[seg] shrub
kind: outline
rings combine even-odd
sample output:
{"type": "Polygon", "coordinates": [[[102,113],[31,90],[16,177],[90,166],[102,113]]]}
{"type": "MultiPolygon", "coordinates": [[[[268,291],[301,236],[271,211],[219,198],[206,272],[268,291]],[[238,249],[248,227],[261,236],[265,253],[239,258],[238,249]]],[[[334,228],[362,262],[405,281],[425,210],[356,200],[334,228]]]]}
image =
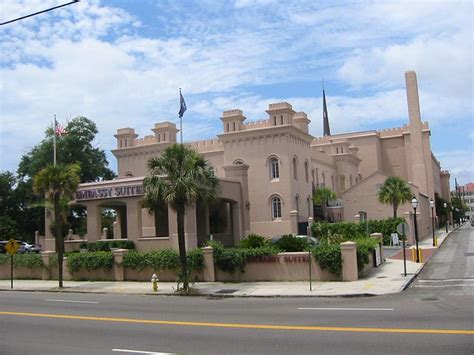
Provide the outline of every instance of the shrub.
{"type": "Polygon", "coordinates": [[[112,269],[114,262],[114,258],[112,252],[97,251],[99,252],[82,253],[78,253],[70,254],[67,259],[67,265],[68,269],[71,273],[83,270],[91,271],[103,268],[107,270],[112,269]]]}
{"type": "Polygon", "coordinates": [[[81,249],[86,249],[91,252],[100,251],[111,251],[111,248],[117,248],[134,250],[135,246],[134,242],[129,240],[112,240],[108,241],[101,241],[86,243],[82,243],[80,246],[81,249]]]}
{"type": "Polygon", "coordinates": [[[223,271],[231,273],[235,273],[236,271],[243,272],[245,271],[246,259],[245,252],[243,252],[243,249],[235,248],[220,248],[218,249],[214,249],[214,261],[219,268],[223,271]]]}
{"type": "MultiPolygon", "coordinates": [[[[24,254],[15,254],[13,258],[14,268],[27,268],[32,269],[39,268],[43,267],[43,261],[41,255],[35,254],[26,253],[24,254]]],[[[4,264],[10,261],[10,255],[6,254],[0,254],[0,265],[4,264]]]]}
{"type": "Polygon", "coordinates": [[[298,238],[294,236],[291,234],[288,234],[284,235],[279,239],[273,242],[273,245],[279,249],[286,252],[297,252],[306,250],[308,245],[306,238],[298,238]]]}
{"type": "Polygon", "coordinates": [[[262,236],[254,234],[249,234],[244,238],[240,241],[239,246],[240,248],[249,249],[260,248],[269,245],[269,240],[266,238],[262,236]]]}
{"type": "Polygon", "coordinates": [[[10,260],[10,256],[7,254],[0,254],[0,265],[2,265],[6,263],[6,262],[10,260]]]}
{"type": "Polygon", "coordinates": [[[342,259],[341,254],[340,245],[336,244],[321,243],[312,249],[312,252],[316,261],[320,266],[322,270],[326,270],[334,274],[339,277],[341,276],[342,268],[342,259]]]}
{"type": "Polygon", "coordinates": [[[371,238],[360,238],[355,241],[357,245],[357,259],[358,271],[360,275],[365,265],[369,263],[369,254],[373,252],[375,249],[378,243],[378,241],[371,238]]]}
{"type": "Polygon", "coordinates": [[[256,248],[225,248],[220,241],[208,241],[206,245],[214,247],[214,263],[223,271],[231,273],[240,272],[244,272],[247,261],[249,258],[253,258],[271,255],[275,255],[280,251],[276,246],[268,245],[256,248]]]}
{"type": "Polygon", "coordinates": [[[367,236],[367,226],[368,228],[368,233],[382,233],[383,235],[384,245],[389,245],[391,233],[395,233],[398,224],[404,222],[404,218],[389,218],[391,219],[379,220],[369,220],[367,224],[363,223],[345,222],[334,223],[320,222],[313,224],[312,229],[313,236],[318,237],[321,241],[325,241],[329,243],[338,243],[350,240],[358,239],[367,236]]]}
{"type": "MultiPolygon", "coordinates": [[[[124,255],[123,264],[124,267],[138,270],[142,270],[146,267],[150,267],[155,271],[162,271],[166,270],[178,272],[181,268],[180,264],[179,255],[177,251],[170,249],[164,249],[160,250],[156,250],[144,253],[141,253],[136,251],[132,251],[124,255]]],[[[202,270],[204,266],[204,257],[201,249],[194,249],[187,252],[188,266],[190,271],[197,270],[202,270]]]]}
{"type": "Polygon", "coordinates": [[[18,254],[14,256],[14,260],[13,260],[15,268],[24,267],[22,268],[34,269],[43,267],[43,260],[40,254],[24,253],[26,254],[18,254]]]}
{"type": "Polygon", "coordinates": [[[263,256],[277,255],[280,251],[277,247],[271,245],[268,245],[257,248],[241,249],[247,260],[250,258],[257,258],[263,256]]]}
{"type": "Polygon", "coordinates": [[[194,270],[199,271],[203,270],[204,266],[204,255],[202,249],[198,248],[190,250],[187,253],[188,270],[194,270]]]}

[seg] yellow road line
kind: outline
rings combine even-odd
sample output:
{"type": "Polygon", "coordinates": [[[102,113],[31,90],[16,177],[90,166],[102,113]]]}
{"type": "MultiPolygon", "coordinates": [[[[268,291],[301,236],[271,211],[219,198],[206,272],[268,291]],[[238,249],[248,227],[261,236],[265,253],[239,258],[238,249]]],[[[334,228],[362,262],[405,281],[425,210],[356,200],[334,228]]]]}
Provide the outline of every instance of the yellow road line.
{"type": "Polygon", "coordinates": [[[77,315],[51,314],[16,312],[0,312],[0,315],[13,316],[36,317],[48,318],[81,320],[124,323],[153,324],[160,325],[192,326],[199,327],[235,328],[246,329],[281,330],[321,331],[351,332],[386,333],[400,333],[423,334],[446,334],[469,335],[474,335],[474,330],[452,329],[421,329],[399,328],[342,327],[324,326],[308,326],[286,325],[250,324],[227,323],[205,322],[173,321],[159,320],[138,319],[107,317],[79,316],[77,315]]]}

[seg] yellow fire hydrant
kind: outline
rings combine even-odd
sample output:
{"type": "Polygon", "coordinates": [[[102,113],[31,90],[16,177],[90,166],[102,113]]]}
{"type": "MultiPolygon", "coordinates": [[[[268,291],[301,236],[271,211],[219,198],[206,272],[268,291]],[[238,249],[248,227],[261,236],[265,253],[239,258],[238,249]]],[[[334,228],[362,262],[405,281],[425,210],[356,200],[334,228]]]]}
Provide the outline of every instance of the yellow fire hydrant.
{"type": "Polygon", "coordinates": [[[157,292],[158,288],[158,282],[159,280],[156,274],[153,274],[151,279],[153,291],[156,292],[157,292]]]}

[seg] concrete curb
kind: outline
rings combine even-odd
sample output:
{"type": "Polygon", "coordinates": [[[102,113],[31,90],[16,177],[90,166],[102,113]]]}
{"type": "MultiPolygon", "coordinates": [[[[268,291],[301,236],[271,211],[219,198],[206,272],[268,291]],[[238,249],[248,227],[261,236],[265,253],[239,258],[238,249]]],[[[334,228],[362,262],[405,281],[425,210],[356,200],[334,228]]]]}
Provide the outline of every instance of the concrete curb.
{"type": "Polygon", "coordinates": [[[194,293],[186,294],[165,292],[167,293],[139,292],[116,292],[94,291],[86,291],[74,289],[44,289],[40,290],[20,289],[0,289],[0,292],[26,292],[49,293],[66,293],[89,294],[98,294],[129,295],[144,296],[142,295],[151,296],[162,296],[201,297],[224,298],[357,298],[381,296],[376,294],[368,293],[341,294],[335,295],[322,295],[318,294],[310,295],[240,295],[208,293],[194,293]]]}

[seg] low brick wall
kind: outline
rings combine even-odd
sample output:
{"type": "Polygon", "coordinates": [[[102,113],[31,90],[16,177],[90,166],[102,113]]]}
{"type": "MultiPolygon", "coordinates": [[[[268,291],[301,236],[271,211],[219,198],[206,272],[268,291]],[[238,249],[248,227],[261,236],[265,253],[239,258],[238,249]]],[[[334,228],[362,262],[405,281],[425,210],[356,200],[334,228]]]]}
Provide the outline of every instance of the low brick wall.
{"type": "MultiPolygon", "coordinates": [[[[203,249],[204,255],[204,271],[192,273],[191,280],[196,281],[248,281],[307,281],[309,276],[308,253],[304,252],[290,253],[282,253],[272,256],[257,257],[248,260],[244,272],[231,274],[221,270],[213,263],[213,250],[210,246],[203,249]]],[[[114,264],[111,270],[102,269],[89,271],[85,270],[70,273],[67,267],[67,258],[64,259],[63,268],[63,280],[87,280],[96,281],[100,280],[115,281],[150,281],[152,275],[156,273],[160,281],[173,282],[177,280],[176,272],[166,271],[155,271],[149,267],[142,270],[124,268],[122,263],[124,255],[130,251],[123,249],[113,250],[114,264]]],[[[311,255],[311,267],[312,281],[329,281],[334,280],[353,281],[358,279],[358,275],[356,251],[356,245],[352,242],[341,243],[341,250],[343,262],[341,279],[321,268],[311,255]]],[[[57,279],[57,266],[49,265],[54,256],[53,252],[42,252],[43,262],[45,266],[39,269],[33,269],[19,268],[14,270],[14,278],[21,279],[57,279]]],[[[0,279],[10,279],[10,263],[5,263],[0,266],[0,279]]],[[[370,255],[370,263],[363,268],[363,274],[369,272],[373,267],[373,259],[370,255]]],[[[379,239],[381,236],[372,236],[379,239]]]]}
{"type": "MultiPolygon", "coordinates": [[[[42,279],[42,269],[33,269],[21,267],[19,268],[14,267],[13,272],[13,279],[42,279]]],[[[11,275],[10,262],[0,265],[0,279],[4,280],[6,279],[10,279],[11,275]]]]}
{"type": "MultiPolygon", "coordinates": [[[[231,274],[223,271],[216,267],[215,272],[216,281],[305,281],[309,279],[308,253],[302,252],[294,252],[292,253],[280,253],[274,256],[268,256],[255,258],[247,262],[244,273],[237,273],[231,274]]],[[[325,271],[320,268],[319,264],[315,262],[314,257],[311,257],[311,267],[312,279],[316,281],[321,281],[338,280],[337,276],[325,271]]]]}

